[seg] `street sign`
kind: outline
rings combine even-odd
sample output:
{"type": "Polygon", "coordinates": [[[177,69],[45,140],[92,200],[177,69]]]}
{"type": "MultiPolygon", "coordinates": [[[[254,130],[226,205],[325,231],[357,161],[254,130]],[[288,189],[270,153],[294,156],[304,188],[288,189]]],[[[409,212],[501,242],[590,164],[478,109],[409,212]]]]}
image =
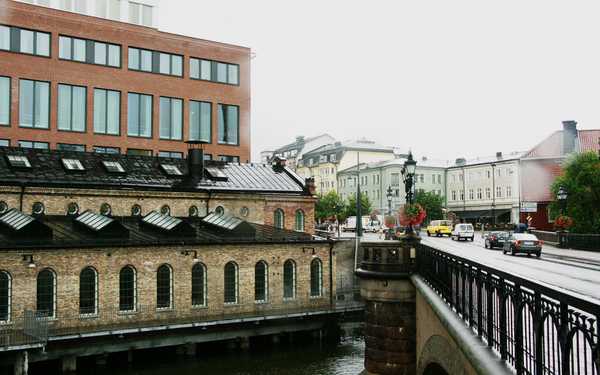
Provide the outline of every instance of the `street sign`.
{"type": "Polygon", "coordinates": [[[521,202],[520,212],[537,212],[537,202],[521,202]]]}

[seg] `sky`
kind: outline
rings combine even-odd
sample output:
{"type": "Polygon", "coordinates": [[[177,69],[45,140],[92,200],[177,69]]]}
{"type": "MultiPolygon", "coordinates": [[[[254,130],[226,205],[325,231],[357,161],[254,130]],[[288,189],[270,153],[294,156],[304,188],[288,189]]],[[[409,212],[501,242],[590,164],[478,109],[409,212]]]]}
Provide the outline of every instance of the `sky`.
{"type": "Polygon", "coordinates": [[[340,140],[364,137],[386,145],[413,151],[416,155],[447,160],[492,155],[497,151],[528,150],[554,131],[562,129],[562,120],[576,120],[580,129],[600,128],[600,21],[600,2],[593,0],[369,0],[282,0],[221,0],[217,1],[161,0],[158,26],[161,30],[250,47],[255,55],[251,64],[251,138],[252,160],[259,160],[261,152],[292,142],[297,135],[311,136],[327,133],[340,140]]]}

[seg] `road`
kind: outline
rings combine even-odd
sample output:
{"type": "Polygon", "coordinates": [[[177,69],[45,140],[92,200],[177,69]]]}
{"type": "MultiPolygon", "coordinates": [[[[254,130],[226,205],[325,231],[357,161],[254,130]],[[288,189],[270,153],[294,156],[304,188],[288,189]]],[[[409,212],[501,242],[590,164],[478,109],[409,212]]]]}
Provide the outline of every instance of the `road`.
{"type": "MultiPolygon", "coordinates": [[[[501,249],[484,249],[483,240],[480,233],[476,233],[475,241],[453,241],[447,237],[429,237],[422,232],[422,243],[461,257],[472,260],[487,266],[511,273],[522,278],[549,285],[556,289],[587,299],[600,304],[600,252],[593,252],[559,249],[548,245],[544,245],[541,258],[529,257],[523,254],[514,256],[508,255],[503,255],[501,249]]],[[[377,240],[378,236],[370,233],[364,235],[363,240],[377,240]]],[[[353,236],[348,233],[342,237],[353,236]]]]}

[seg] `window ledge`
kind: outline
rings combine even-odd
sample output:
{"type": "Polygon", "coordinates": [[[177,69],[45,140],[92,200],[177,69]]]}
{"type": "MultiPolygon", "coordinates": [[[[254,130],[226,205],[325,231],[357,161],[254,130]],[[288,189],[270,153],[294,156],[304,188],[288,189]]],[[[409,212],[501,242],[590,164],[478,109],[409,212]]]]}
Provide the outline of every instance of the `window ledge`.
{"type": "Polygon", "coordinates": [[[283,302],[291,302],[296,300],[296,297],[286,297],[288,298],[283,298],[283,302]]]}
{"type": "Polygon", "coordinates": [[[257,305],[265,305],[271,303],[267,300],[261,300],[253,302],[257,305]]]}
{"type": "Polygon", "coordinates": [[[156,308],[156,312],[170,312],[174,311],[174,309],[171,305],[170,307],[158,307],[156,308]]]}
{"type": "Polygon", "coordinates": [[[88,314],[81,314],[80,313],[79,318],[84,320],[87,319],[95,319],[99,317],[98,313],[90,313],[88,314]]]}
{"type": "Polygon", "coordinates": [[[206,304],[204,305],[192,305],[191,308],[193,310],[199,310],[208,309],[208,305],[206,304]]]}
{"type": "Polygon", "coordinates": [[[136,315],[137,313],[137,311],[135,310],[123,310],[125,311],[120,311],[116,314],[124,316],[131,315],[136,315]]]}
{"type": "Polygon", "coordinates": [[[225,305],[223,306],[228,307],[238,307],[242,305],[238,302],[227,302],[223,304],[225,305]]]}

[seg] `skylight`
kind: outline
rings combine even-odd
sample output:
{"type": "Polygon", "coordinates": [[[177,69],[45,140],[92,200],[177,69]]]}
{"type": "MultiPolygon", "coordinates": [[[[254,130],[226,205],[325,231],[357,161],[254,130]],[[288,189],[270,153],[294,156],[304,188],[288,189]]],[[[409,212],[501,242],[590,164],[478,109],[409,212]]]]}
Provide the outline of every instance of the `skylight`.
{"type": "Polygon", "coordinates": [[[222,180],[227,181],[227,177],[223,171],[219,168],[213,167],[206,167],[205,169],[206,171],[209,175],[211,179],[216,180],[222,180]]]}
{"type": "Polygon", "coordinates": [[[71,171],[85,171],[85,169],[83,165],[80,160],[76,159],[73,159],[63,158],[62,161],[64,168],[71,171]]]}
{"type": "Polygon", "coordinates": [[[175,227],[183,221],[177,218],[166,215],[161,214],[156,211],[152,211],[144,217],[143,217],[142,221],[147,224],[157,227],[161,229],[169,231],[175,227]]]}
{"type": "Polygon", "coordinates": [[[119,162],[115,161],[103,161],[103,164],[107,171],[111,173],[125,173],[125,170],[119,162]]]}
{"type": "Polygon", "coordinates": [[[31,168],[31,164],[26,156],[16,155],[7,155],[8,162],[10,163],[11,167],[16,168],[31,168]]]}
{"type": "Polygon", "coordinates": [[[202,220],[209,224],[211,224],[224,229],[230,230],[234,229],[244,221],[236,217],[220,214],[215,213],[211,213],[202,220]]]}
{"type": "Polygon", "coordinates": [[[100,215],[90,211],[86,211],[78,216],[75,220],[80,223],[84,225],[90,229],[94,231],[98,231],[102,229],[114,221],[115,220],[111,218],[103,215],[100,215]]]}
{"type": "Polygon", "coordinates": [[[167,175],[172,176],[182,176],[183,174],[179,168],[177,166],[168,164],[161,164],[162,169],[164,170],[167,175]]]}
{"type": "Polygon", "coordinates": [[[12,209],[0,218],[0,222],[11,228],[13,230],[17,231],[34,221],[34,218],[19,211],[15,209],[12,209]]]}

